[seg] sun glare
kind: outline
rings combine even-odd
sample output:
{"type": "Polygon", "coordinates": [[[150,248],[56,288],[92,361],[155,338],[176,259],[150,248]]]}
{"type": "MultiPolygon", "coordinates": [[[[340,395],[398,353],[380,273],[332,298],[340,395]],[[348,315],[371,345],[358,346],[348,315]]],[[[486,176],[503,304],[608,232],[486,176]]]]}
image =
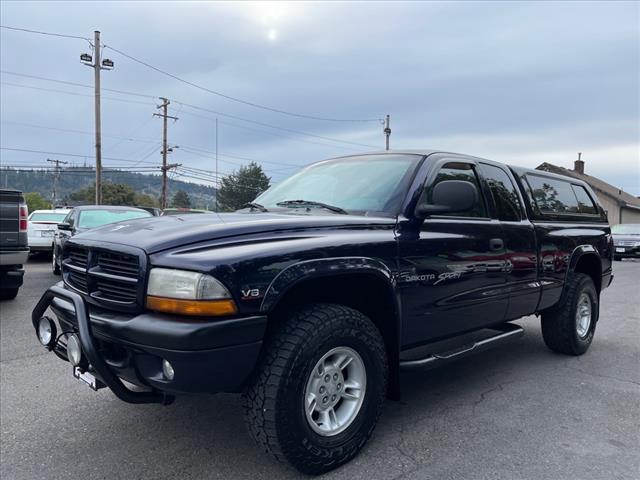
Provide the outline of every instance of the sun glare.
{"type": "Polygon", "coordinates": [[[251,19],[260,25],[264,28],[264,34],[269,42],[276,42],[279,38],[285,24],[291,21],[296,9],[294,4],[288,2],[274,1],[258,1],[256,2],[248,2],[243,5],[245,10],[251,19]]]}

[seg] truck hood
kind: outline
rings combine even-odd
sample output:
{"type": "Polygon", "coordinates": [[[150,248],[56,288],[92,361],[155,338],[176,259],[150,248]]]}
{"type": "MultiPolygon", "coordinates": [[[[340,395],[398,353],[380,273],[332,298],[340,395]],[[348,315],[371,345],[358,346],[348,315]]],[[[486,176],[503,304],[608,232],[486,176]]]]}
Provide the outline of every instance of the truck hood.
{"type": "Polygon", "coordinates": [[[306,215],[259,213],[225,213],[223,214],[195,214],[179,216],[161,216],[124,221],[89,230],[73,237],[75,241],[89,240],[95,242],[106,242],[131,246],[141,248],[150,254],[177,247],[211,240],[259,233],[329,228],[338,228],[382,225],[389,226],[395,224],[395,218],[373,217],[332,214],[322,215],[306,215]]]}

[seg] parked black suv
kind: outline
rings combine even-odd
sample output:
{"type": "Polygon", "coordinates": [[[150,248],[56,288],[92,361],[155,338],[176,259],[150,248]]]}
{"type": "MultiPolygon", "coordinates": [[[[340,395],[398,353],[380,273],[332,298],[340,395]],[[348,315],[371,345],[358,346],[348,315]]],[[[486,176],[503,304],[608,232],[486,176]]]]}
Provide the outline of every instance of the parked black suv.
{"type": "Polygon", "coordinates": [[[23,264],[27,262],[29,253],[28,240],[28,215],[27,206],[22,192],[13,190],[0,189],[0,299],[4,300],[16,298],[23,281],[24,272],[23,264]]]}
{"type": "Polygon", "coordinates": [[[592,342],[598,318],[600,291],[611,283],[612,243],[606,216],[588,185],[576,179],[503,165],[491,161],[453,153],[413,151],[359,155],[318,162],[277,185],[236,213],[155,217],[91,230],[67,241],[62,257],[63,282],[48,289],[33,312],[33,323],[41,343],[74,365],[74,375],[97,389],[106,385],[122,400],[134,403],[170,403],[175,395],[190,393],[243,392],[248,429],[255,440],[278,459],[287,460],[303,472],[317,474],[337,467],[355,456],[373,432],[385,396],[399,396],[399,371],[431,367],[519,336],[523,328],[508,322],[530,314],[541,314],[543,338],[550,349],[569,355],[582,355],[592,342]],[[146,388],[142,391],[128,389],[121,379],[146,388]],[[49,305],[57,317],[57,323],[43,315],[49,305]]]}

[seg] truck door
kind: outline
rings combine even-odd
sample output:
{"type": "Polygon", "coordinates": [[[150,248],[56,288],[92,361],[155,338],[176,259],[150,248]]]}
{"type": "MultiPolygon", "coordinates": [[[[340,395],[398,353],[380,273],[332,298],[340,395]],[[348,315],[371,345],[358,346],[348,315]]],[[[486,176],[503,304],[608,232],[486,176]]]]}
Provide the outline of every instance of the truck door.
{"type": "Polygon", "coordinates": [[[506,274],[506,287],[509,297],[509,301],[506,319],[513,319],[533,313],[536,309],[540,294],[540,285],[538,281],[537,264],[536,234],[533,225],[526,217],[523,206],[523,201],[509,170],[501,166],[481,162],[479,166],[480,172],[490,191],[493,205],[493,216],[500,221],[505,248],[506,274]]]}
{"type": "Polygon", "coordinates": [[[472,182],[479,192],[476,204],[471,210],[450,215],[432,216],[421,222],[409,219],[398,221],[399,260],[398,288],[401,296],[403,314],[402,347],[406,348],[450,335],[502,322],[506,314],[508,299],[504,291],[505,279],[505,264],[502,228],[499,221],[490,218],[486,196],[478,179],[476,161],[464,157],[442,157],[431,168],[426,181],[425,195],[439,182],[446,180],[460,180],[472,182]]]}

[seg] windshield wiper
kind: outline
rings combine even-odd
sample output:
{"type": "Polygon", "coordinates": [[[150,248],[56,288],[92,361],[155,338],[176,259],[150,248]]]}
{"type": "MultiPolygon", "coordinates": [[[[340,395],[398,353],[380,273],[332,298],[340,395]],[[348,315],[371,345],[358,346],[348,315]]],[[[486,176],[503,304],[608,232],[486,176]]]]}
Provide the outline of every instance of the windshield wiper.
{"type": "Polygon", "coordinates": [[[339,207],[320,202],[308,200],[303,200],[288,200],[276,203],[276,205],[286,207],[292,207],[323,208],[332,211],[336,213],[344,214],[348,214],[347,211],[339,207]]]}
{"type": "Polygon", "coordinates": [[[252,210],[258,210],[262,212],[268,212],[267,208],[266,208],[262,205],[258,203],[253,202],[249,202],[244,204],[241,208],[249,208],[252,210]]]}

